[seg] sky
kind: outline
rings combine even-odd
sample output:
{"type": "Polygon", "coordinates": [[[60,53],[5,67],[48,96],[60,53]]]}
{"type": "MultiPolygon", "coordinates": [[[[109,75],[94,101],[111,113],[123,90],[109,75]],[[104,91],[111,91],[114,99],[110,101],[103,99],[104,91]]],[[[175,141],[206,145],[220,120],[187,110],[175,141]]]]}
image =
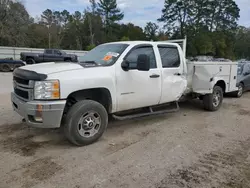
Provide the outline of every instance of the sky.
{"type": "MultiPolygon", "coordinates": [[[[164,0],[117,0],[118,6],[125,14],[124,20],[122,22],[126,23],[130,22],[143,27],[145,26],[147,22],[151,21],[152,22],[156,22],[161,15],[161,11],[164,5],[164,0]]],[[[24,3],[29,13],[34,17],[41,15],[42,12],[47,9],[56,10],[60,11],[65,9],[72,13],[72,12],[77,11],[83,12],[83,11],[89,4],[89,0],[23,0],[24,3]]],[[[240,15],[239,24],[250,28],[250,0],[235,0],[238,5],[240,9],[240,15]]]]}

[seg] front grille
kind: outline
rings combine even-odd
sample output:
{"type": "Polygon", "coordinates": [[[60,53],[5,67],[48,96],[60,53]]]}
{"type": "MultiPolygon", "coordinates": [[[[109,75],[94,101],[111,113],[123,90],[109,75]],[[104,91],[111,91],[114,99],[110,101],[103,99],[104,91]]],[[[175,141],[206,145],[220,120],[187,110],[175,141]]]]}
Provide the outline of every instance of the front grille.
{"type": "Polygon", "coordinates": [[[27,91],[16,88],[14,88],[14,90],[15,94],[24,99],[28,100],[29,98],[29,92],[27,91]]]}
{"type": "Polygon", "coordinates": [[[14,78],[14,82],[15,81],[20,84],[25,85],[29,85],[29,80],[27,80],[17,77],[14,76],[13,80],[14,78]]]}

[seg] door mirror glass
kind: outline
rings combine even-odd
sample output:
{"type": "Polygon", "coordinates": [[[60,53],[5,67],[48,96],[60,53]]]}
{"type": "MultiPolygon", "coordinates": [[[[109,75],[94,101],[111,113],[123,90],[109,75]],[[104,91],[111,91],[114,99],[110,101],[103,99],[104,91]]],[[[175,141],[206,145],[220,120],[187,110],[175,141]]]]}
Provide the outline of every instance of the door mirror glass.
{"type": "Polygon", "coordinates": [[[243,73],[244,76],[246,76],[250,74],[250,72],[247,72],[243,73]]]}
{"type": "Polygon", "coordinates": [[[150,59],[148,55],[144,54],[140,54],[138,57],[137,62],[137,69],[140,71],[149,71],[150,69],[150,59]]]}

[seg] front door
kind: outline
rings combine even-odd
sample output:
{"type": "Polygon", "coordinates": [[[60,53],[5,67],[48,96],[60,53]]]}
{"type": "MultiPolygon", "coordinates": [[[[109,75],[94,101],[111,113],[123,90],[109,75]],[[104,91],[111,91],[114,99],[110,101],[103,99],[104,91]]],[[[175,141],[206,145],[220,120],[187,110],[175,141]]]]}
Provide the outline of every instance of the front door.
{"type": "Polygon", "coordinates": [[[129,71],[124,71],[121,67],[121,62],[117,63],[116,69],[117,93],[117,111],[122,111],[144,107],[150,106],[158,104],[161,96],[161,70],[157,66],[154,50],[152,45],[144,45],[142,46],[134,47],[128,54],[125,58],[129,63],[130,67],[129,71]],[[137,65],[137,59],[139,54],[147,54],[150,58],[150,67],[151,67],[149,71],[139,71],[136,69],[137,65]]]}

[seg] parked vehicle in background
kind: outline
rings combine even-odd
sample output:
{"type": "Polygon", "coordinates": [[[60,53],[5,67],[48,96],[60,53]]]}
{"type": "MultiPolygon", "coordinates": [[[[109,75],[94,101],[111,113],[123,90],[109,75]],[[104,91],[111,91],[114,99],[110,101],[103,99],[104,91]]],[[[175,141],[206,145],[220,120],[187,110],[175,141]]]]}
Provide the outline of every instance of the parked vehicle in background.
{"type": "Polygon", "coordinates": [[[11,58],[7,58],[3,59],[0,59],[0,71],[5,72],[9,72],[17,68],[25,65],[25,63],[23,61],[19,60],[14,60],[11,58]]]}
{"type": "Polygon", "coordinates": [[[201,99],[204,105],[204,109],[210,111],[216,111],[220,109],[223,99],[223,94],[228,92],[237,91],[236,83],[237,69],[237,63],[229,62],[186,62],[186,40],[175,40],[160,42],[134,41],[118,42],[103,44],[98,46],[83,56],[80,63],[47,63],[22,67],[14,71],[14,91],[11,95],[13,109],[24,118],[28,125],[41,128],[59,128],[63,124],[66,137],[70,142],[78,146],[91,144],[99,139],[103,134],[107,126],[109,114],[118,120],[122,120],[172,112],[179,110],[178,102],[182,99],[201,99]],[[182,47],[178,44],[182,42],[182,47]]]}
{"type": "Polygon", "coordinates": [[[61,50],[55,49],[46,49],[45,48],[44,53],[30,53],[24,52],[20,53],[21,59],[22,60],[26,62],[26,64],[31,64],[47,62],[63,62],[61,61],[70,62],[77,62],[78,60],[78,59],[77,55],[72,54],[68,54],[65,52],[61,50]]]}
{"type": "Polygon", "coordinates": [[[233,62],[231,60],[223,58],[214,58],[213,61],[224,62],[233,62]]]}
{"type": "Polygon", "coordinates": [[[235,93],[236,97],[241,97],[245,91],[246,91],[250,90],[250,61],[246,62],[248,61],[243,61],[238,64],[237,83],[238,91],[239,92],[235,93]]]}

